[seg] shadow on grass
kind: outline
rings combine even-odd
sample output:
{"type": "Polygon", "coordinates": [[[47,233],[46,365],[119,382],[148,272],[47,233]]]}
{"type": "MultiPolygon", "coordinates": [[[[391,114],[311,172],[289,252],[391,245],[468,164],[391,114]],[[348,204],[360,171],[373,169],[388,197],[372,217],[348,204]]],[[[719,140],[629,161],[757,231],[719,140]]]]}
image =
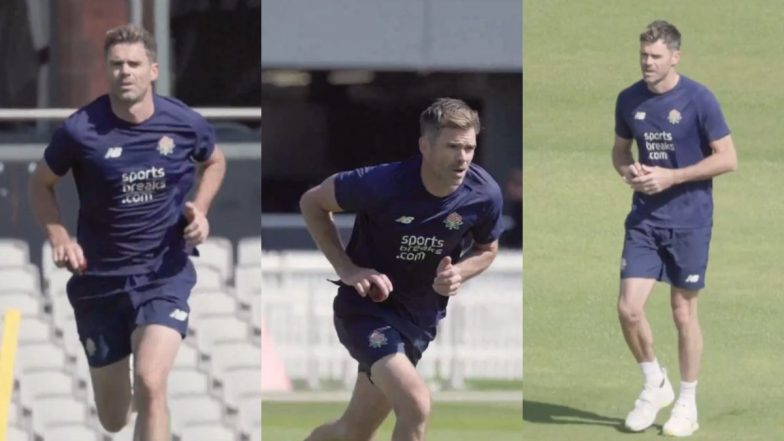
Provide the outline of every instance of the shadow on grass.
{"type": "MultiPolygon", "coordinates": [[[[624,420],[621,418],[604,416],[593,412],[578,409],[563,405],[526,400],[523,400],[523,420],[527,422],[539,424],[562,424],[585,425],[595,425],[612,427],[620,432],[627,433],[631,433],[624,425],[624,420]]],[[[658,425],[654,426],[661,429],[658,425]]]]}

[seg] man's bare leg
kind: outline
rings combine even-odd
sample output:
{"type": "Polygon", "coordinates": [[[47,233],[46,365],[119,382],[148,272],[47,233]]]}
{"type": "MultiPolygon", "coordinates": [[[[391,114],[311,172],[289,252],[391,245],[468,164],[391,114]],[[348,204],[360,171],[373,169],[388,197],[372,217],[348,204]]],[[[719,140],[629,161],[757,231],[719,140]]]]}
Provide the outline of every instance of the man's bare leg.
{"type": "Polygon", "coordinates": [[[343,415],[336,421],[322,425],[315,429],[305,441],[371,441],[378,428],[390,412],[392,407],[380,389],[370,382],[366,374],[359,372],[351,399],[343,415]]]}
{"type": "Polygon", "coordinates": [[[97,368],[90,368],[90,373],[99,420],[104,429],[113,433],[118,432],[128,423],[133,407],[133,399],[131,391],[129,356],[111,364],[97,368]]]}
{"type": "Polygon", "coordinates": [[[389,401],[396,416],[396,422],[391,441],[425,441],[427,427],[431,411],[431,397],[429,389],[405,354],[401,353],[395,353],[380,359],[371,366],[371,372],[374,383],[382,390],[389,401]]]}
{"type": "Polygon", "coordinates": [[[134,353],[134,390],[138,413],[134,436],[134,441],[170,441],[170,419],[167,403],[167,378],[175,360],[182,338],[178,331],[162,325],[151,324],[139,327],[132,333],[132,345],[134,353]]]}

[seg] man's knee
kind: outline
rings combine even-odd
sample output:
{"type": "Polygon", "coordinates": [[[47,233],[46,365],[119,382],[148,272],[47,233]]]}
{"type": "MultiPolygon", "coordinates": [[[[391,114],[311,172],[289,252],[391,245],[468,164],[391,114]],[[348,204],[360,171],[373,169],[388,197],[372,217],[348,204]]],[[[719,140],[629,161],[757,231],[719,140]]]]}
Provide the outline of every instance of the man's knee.
{"type": "Polygon", "coordinates": [[[98,419],[103,428],[110,433],[114,433],[118,432],[124,428],[128,422],[129,416],[127,402],[123,410],[123,406],[118,406],[114,408],[108,408],[105,406],[101,406],[97,408],[98,419]]]}
{"type": "Polygon", "coordinates": [[[684,331],[689,329],[693,324],[697,323],[697,318],[695,313],[688,307],[679,307],[673,308],[672,312],[673,320],[675,324],[679,331],[684,331]]]}
{"type": "Polygon", "coordinates": [[[134,389],[136,398],[146,401],[161,400],[165,400],[166,395],[167,383],[166,373],[153,367],[151,368],[141,369],[135,373],[134,380],[134,389]]]}
{"type": "Polygon", "coordinates": [[[397,418],[404,421],[412,427],[417,427],[424,428],[431,415],[431,395],[428,388],[425,386],[412,390],[404,403],[400,403],[396,406],[395,411],[397,418]]]}
{"type": "Polygon", "coordinates": [[[623,301],[619,301],[618,306],[618,315],[620,320],[623,325],[628,326],[636,326],[643,320],[644,316],[644,308],[641,306],[633,305],[623,301]]]}
{"type": "Polygon", "coordinates": [[[697,308],[697,301],[696,292],[689,292],[673,291],[671,303],[673,321],[680,332],[687,331],[694,325],[698,325],[697,308]]]}

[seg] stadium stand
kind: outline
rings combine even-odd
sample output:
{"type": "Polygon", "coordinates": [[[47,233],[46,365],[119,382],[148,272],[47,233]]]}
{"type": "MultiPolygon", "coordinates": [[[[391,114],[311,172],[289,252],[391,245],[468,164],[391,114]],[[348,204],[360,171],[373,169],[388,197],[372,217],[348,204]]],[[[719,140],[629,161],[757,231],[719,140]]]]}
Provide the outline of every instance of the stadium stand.
{"type": "MultiPolygon", "coordinates": [[[[253,310],[260,315],[260,237],[244,238],[237,248],[237,260],[231,240],[215,236],[199,247],[200,256],[193,258],[199,282],[190,299],[191,312],[189,336],[181,346],[168,384],[172,417],[173,441],[257,441],[261,439],[261,382],[260,317],[252,317],[253,310]]],[[[116,435],[105,432],[98,422],[87,365],[77,333],[73,313],[64,288],[71,274],[51,265],[51,250],[48,244],[43,245],[41,267],[31,263],[29,249],[24,241],[0,238],[0,315],[11,307],[22,311],[15,370],[15,380],[6,439],[10,441],[92,440],[101,441],[128,441],[132,440],[133,422],[116,435]]]]}
{"type": "Polygon", "coordinates": [[[22,266],[30,262],[29,252],[29,248],[26,242],[18,239],[0,239],[0,267],[18,266],[22,266]]]}

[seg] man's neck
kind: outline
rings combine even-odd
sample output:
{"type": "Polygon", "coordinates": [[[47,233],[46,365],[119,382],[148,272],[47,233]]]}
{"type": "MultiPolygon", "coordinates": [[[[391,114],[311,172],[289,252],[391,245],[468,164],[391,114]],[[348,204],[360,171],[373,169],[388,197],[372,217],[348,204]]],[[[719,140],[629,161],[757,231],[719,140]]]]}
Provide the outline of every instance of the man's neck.
{"type": "Polygon", "coordinates": [[[428,193],[439,198],[445,197],[455,192],[460,185],[446,185],[438,181],[436,177],[428,173],[425,168],[424,163],[420,169],[420,175],[423,185],[428,193]]]}
{"type": "Polygon", "coordinates": [[[133,103],[126,103],[115,99],[110,95],[111,108],[114,114],[120,119],[133,124],[139,124],[150,118],[154,112],[154,104],[152,95],[150,94],[140,101],[133,103]]]}
{"type": "Polygon", "coordinates": [[[661,81],[653,85],[648,85],[649,90],[657,94],[662,94],[668,92],[674,88],[678,84],[680,77],[678,73],[673,71],[673,72],[661,81]]]}

